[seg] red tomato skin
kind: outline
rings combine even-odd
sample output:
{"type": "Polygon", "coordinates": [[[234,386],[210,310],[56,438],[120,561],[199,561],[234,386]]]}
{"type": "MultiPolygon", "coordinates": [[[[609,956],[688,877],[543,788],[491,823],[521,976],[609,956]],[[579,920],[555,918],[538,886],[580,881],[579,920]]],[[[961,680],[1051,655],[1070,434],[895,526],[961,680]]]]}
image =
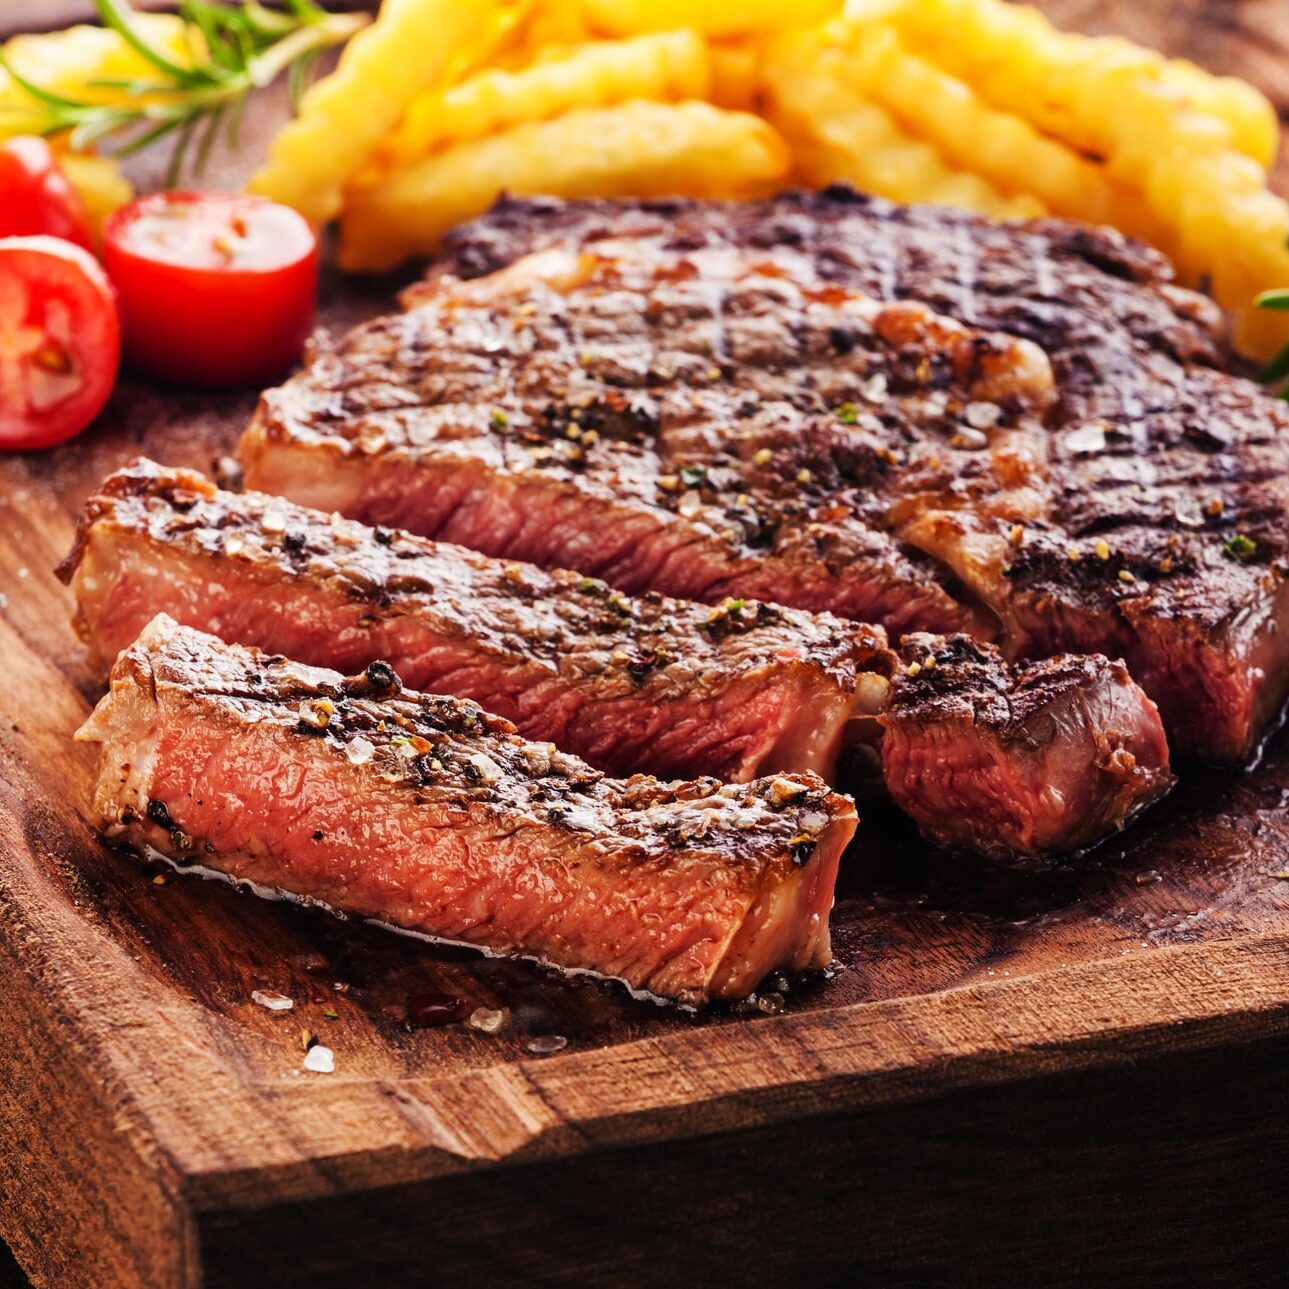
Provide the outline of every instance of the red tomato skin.
{"type": "Polygon", "coordinates": [[[82,200],[59,167],[55,154],[46,140],[36,136],[18,136],[0,143],[0,237],[47,235],[65,239],[89,251],[93,249],[90,218],[82,200]]]}
{"type": "Polygon", "coordinates": [[[262,198],[181,192],[152,194],[132,202],[109,217],[104,229],[103,260],[120,296],[125,360],[133,369],[168,383],[216,389],[260,386],[285,373],[298,358],[312,328],[317,299],[318,249],[312,229],[297,215],[308,238],[286,249],[281,262],[268,266],[179,264],[151,253],[130,236],[131,225],[158,209],[202,202],[248,207],[272,205],[262,198]]]}
{"type": "MultiPolygon", "coordinates": [[[[62,442],[83,431],[101,411],[113,391],[120,357],[120,326],[114,290],[102,267],[88,251],[65,240],[45,235],[0,239],[0,365],[9,359],[3,348],[13,339],[7,328],[16,322],[20,329],[39,325],[44,305],[56,303],[67,328],[60,342],[81,378],[73,390],[42,408],[19,400],[4,371],[0,371],[0,387],[7,396],[0,398],[0,451],[37,450],[62,442]],[[26,299],[28,308],[14,308],[14,302],[26,299]]],[[[30,384],[21,394],[31,394],[30,384]]]]}

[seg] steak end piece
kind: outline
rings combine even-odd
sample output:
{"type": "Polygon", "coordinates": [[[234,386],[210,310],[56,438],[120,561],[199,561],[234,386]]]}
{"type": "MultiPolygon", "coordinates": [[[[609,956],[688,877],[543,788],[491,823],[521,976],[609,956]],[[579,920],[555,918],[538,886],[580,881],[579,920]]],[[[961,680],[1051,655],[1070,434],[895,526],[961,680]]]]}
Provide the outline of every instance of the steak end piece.
{"type": "Polygon", "coordinates": [[[933,840],[1000,857],[1029,857],[1076,851],[1096,843],[1167,792],[1173,783],[1164,731],[1156,708],[1119,663],[1100,656],[1063,656],[1009,666],[995,647],[961,636],[949,639],[916,634],[905,638],[899,649],[907,665],[894,681],[891,706],[884,716],[883,762],[887,786],[893,798],[933,840]]]}
{"type": "Polygon", "coordinates": [[[667,783],[643,776],[614,781],[548,744],[529,742],[472,702],[406,691],[386,664],[352,678],[224,643],[159,615],[117,660],[108,692],[77,736],[100,745],[101,767],[93,806],[108,836],[323,905],[455,942],[620,979],[631,988],[691,1005],[747,995],[768,972],[821,968],[830,960],[828,918],[839,857],[856,829],[855,806],[812,775],[780,775],[733,787],[712,779],[667,783]]]}

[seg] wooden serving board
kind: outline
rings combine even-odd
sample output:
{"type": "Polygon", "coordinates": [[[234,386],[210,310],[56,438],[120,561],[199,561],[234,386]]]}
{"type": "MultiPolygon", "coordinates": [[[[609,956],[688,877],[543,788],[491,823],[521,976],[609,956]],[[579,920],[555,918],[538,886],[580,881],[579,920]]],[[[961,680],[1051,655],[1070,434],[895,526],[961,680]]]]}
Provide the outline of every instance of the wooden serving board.
{"type": "MultiPolygon", "coordinates": [[[[1274,739],[1260,767],[1242,776],[1192,770],[1162,809],[1089,858],[1038,869],[1010,869],[928,852],[905,825],[870,809],[837,891],[835,975],[791,989],[784,1013],[723,1012],[697,1017],[632,1001],[619,989],[453,952],[152,868],[98,844],[89,815],[90,753],[69,739],[102,689],[69,627],[70,599],[50,571],[68,548],[78,507],[101,476],[138,452],[207,469],[233,446],[253,399],[201,396],[126,381],[97,428],[55,454],[0,459],[0,1231],[36,1283],[55,1287],[496,1283],[624,1284],[827,1283],[1062,1283],[1095,1275],[1112,1283],[1159,1283],[1184,1273],[1237,1284],[1283,1275],[1286,1125],[1278,1073],[1289,1051],[1289,735],[1274,739]],[[407,1004],[431,991],[510,1011],[500,1033],[407,1027],[407,1004]],[[335,1074],[301,1072],[303,1030],[335,1050],[335,1074]],[[257,988],[293,997],[293,1011],[273,1014],[250,999],[257,988]],[[529,1051],[534,1037],[568,1039],[554,1055],[529,1051]]],[[[1090,30],[1121,18],[1135,36],[1254,77],[1289,103],[1289,19],[1280,3],[1169,5],[1052,5],[1090,30]]],[[[397,283],[326,281],[325,320],[337,327],[386,307],[397,283]]]]}

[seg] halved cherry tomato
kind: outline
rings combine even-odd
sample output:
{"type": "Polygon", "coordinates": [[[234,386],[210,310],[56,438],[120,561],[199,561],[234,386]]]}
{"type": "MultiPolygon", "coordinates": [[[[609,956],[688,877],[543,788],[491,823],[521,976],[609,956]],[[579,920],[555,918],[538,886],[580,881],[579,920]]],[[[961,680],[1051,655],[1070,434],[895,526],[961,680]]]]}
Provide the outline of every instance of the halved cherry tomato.
{"type": "Polygon", "coordinates": [[[90,219],[83,201],[59,168],[55,154],[45,139],[33,136],[19,136],[0,143],[0,237],[47,235],[66,239],[88,250],[92,249],[90,219]]]}
{"type": "Polygon", "coordinates": [[[114,291],[101,266],[87,251],[65,240],[44,236],[0,239],[0,449],[34,449],[61,442],[80,432],[92,421],[111,395],[119,362],[120,330],[114,291]]]}
{"type": "Polygon", "coordinates": [[[282,373],[296,360],[311,329],[317,293],[317,240],[311,226],[295,210],[255,196],[180,191],[145,195],[110,216],[104,228],[104,262],[120,295],[126,360],[136,368],[170,382],[215,387],[256,386],[282,373]]]}

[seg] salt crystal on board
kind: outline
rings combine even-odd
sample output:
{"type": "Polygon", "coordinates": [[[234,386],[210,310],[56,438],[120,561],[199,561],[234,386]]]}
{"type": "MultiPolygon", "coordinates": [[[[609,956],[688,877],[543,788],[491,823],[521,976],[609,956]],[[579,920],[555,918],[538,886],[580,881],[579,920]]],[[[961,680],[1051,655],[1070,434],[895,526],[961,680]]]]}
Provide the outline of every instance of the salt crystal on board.
{"type": "Polygon", "coordinates": [[[251,995],[252,1001],[271,1011],[278,1012],[290,1011],[294,1007],[293,999],[275,991],[268,991],[254,990],[251,995]]]}
{"type": "Polygon", "coordinates": [[[302,1063],[302,1068],[311,1072],[328,1074],[334,1072],[335,1065],[333,1050],[321,1044],[315,1044],[309,1048],[302,1063]]]}

